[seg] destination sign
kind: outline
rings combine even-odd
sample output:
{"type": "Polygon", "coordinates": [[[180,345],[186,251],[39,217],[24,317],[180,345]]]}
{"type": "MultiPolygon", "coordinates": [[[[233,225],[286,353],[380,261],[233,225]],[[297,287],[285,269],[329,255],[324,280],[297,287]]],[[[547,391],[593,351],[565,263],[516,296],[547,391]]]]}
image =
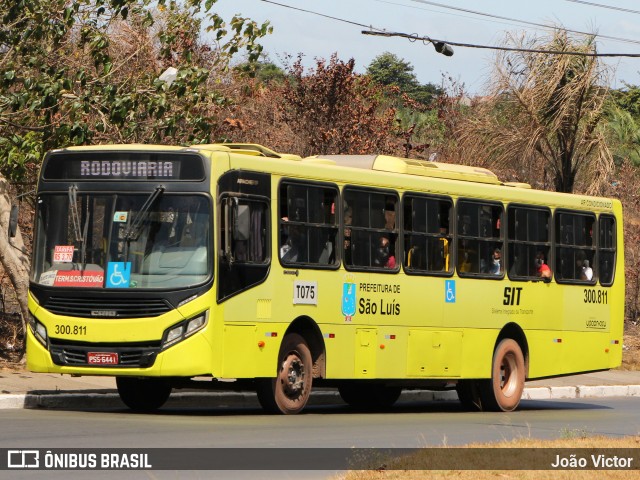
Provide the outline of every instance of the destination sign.
{"type": "Polygon", "coordinates": [[[203,180],[205,176],[202,157],[196,154],[179,152],[174,153],[124,152],[95,152],[62,152],[51,155],[47,158],[43,167],[43,178],[49,180],[78,180],[82,181],[107,180],[140,181],[149,180],[203,180]]]}
{"type": "Polygon", "coordinates": [[[80,162],[80,177],[142,177],[146,178],[150,177],[157,178],[174,178],[174,167],[178,167],[177,162],[134,161],[121,161],[117,160],[111,161],[93,161],[85,160],[80,162]]]}

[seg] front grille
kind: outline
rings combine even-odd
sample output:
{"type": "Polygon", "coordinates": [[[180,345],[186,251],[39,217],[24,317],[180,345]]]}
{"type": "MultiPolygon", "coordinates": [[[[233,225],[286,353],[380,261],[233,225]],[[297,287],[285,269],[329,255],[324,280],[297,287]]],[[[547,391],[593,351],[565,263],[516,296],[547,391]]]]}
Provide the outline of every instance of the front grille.
{"type": "Polygon", "coordinates": [[[160,342],[154,342],[149,344],[141,345],[122,346],[122,344],[111,346],[107,344],[93,345],[83,344],[79,344],[57,340],[51,340],[49,351],[53,362],[58,365],[67,366],[115,367],[133,367],[146,368],[152,366],[160,349],[160,342]],[[89,364],[87,358],[88,352],[109,352],[118,354],[118,363],[111,365],[103,365],[89,364]]]}
{"type": "Polygon", "coordinates": [[[157,299],[138,299],[134,298],[128,299],[119,298],[89,297],[66,297],[50,296],[43,306],[54,314],[90,318],[138,318],[155,317],[163,314],[171,310],[171,306],[165,300],[157,299]]]}

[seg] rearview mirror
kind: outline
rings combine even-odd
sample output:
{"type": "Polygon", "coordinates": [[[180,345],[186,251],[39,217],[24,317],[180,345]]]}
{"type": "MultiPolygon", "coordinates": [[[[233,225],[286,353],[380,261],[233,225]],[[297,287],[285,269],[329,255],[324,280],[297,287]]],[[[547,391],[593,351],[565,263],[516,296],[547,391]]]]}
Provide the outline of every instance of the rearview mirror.
{"type": "Polygon", "coordinates": [[[234,240],[239,241],[244,241],[249,239],[250,235],[250,210],[249,205],[236,204],[234,213],[235,213],[233,221],[233,234],[234,240]]]}

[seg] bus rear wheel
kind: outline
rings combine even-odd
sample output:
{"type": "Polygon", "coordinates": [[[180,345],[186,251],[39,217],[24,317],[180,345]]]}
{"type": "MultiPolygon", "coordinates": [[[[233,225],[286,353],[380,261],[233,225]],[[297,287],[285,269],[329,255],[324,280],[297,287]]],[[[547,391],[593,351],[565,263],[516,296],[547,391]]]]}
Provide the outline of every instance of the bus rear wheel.
{"type": "Polygon", "coordinates": [[[257,390],[258,399],[263,409],[270,413],[291,414],[296,414],[303,410],[309,400],[312,384],[312,369],[313,363],[310,349],[302,336],[291,332],[284,337],[280,350],[279,356],[277,378],[257,380],[257,390]]]}
{"type": "Polygon", "coordinates": [[[483,410],[510,412],[516,409],[520,402],[524,388],[525,378],[525,365],[523,353],[518,343],[512,339],[504,339],[497,345],[493,356],[492,375],[490,380],[480,382],[480,391],[483,410]]]}
{"type": "Polygon", "coordinates": [[[118,392],[121,399],[125,405],[135,412],[144,413],[152,412],[163,406],[170,396],[172,389],[171,385],[165,380],[156,378],[144,378],[116,377],[116,383],[118,392]]]}
{"type": "Polygon", "coordinates": [[[370,409],[374,410],[391,408],[396,402],[400,396],[402,391],[402,387],[371,384],[366,384],[350,383],[341,385],[338,389],[341,397],[346,403],[352,407],[360,409],[370,409]]]}

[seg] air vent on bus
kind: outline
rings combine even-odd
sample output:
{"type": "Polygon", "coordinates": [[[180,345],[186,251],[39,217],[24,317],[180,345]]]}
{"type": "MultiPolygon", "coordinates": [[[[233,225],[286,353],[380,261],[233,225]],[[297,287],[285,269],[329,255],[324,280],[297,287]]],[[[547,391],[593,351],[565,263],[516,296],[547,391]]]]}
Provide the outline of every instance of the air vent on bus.
{"type": "Polygon", "coordinates": [[[69,298],[52,296],[45,303],[43,307],[55,314],[91,318],[142,318],[155,317],[163,314],[171,310],[171,306],[166,301],[159,299],[152,299],[148,300],[140,299],[123,299],[96,297],[69,298]]]}

